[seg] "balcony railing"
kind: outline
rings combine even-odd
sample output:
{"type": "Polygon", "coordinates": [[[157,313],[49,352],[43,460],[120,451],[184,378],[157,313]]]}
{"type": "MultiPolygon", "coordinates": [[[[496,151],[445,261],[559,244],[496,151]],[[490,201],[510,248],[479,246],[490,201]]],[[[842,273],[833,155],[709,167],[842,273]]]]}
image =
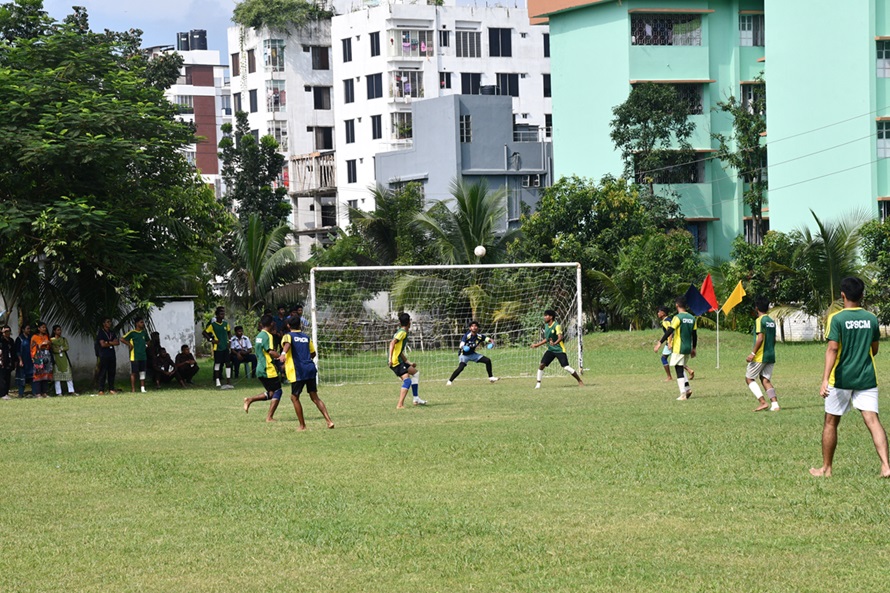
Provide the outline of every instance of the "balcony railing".
{"type": "Polygon", "coordinates": [[[292,157],[294,176],[292,183],[292,192],[299,194],[312,193],[322,191],[329,191],[336,188],[335,152],[331,151],[323,153],[313,153],[305,155],[299,155],[292,157]]]}

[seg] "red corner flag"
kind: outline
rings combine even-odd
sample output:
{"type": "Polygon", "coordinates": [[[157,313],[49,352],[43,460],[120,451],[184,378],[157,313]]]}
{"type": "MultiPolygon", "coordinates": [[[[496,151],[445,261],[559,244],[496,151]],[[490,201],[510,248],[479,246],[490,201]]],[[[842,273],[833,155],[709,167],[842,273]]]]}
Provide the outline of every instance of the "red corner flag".
{"type": "Polygon", "coordinates": [[[718,302],[715,293],[711,276],[709,273],[705,279],[702,286],[701,291],[702,296],[707,300],[711,307],[710,312],[718,309],[718,302]]]}

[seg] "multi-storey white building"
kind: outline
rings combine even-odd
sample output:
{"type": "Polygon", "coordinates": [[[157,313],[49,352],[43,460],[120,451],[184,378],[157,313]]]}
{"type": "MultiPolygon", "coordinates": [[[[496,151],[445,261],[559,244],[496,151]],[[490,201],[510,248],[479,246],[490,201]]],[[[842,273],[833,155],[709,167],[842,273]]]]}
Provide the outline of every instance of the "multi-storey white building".
{"type": "Polygon", "coordinates": [[[231,113],[228,65],[221,62],[219,52],[214,50],[207,50],[206,31],[194,30],[187,33],[179,33],[175,50],[173,46],[152,47],[147,50],[153,55],[176,51],[183,56],[184,63],[177,81],[165,93],[169,100],[179,106],[181,119],[194,123],[197,136],[204,137],[202,141],[187,147],[185,153],[189,161],[195,165],[204,180],[215,189],[218,197],[223,191],[220,173],[221,164],[218,158],[218,143],[222,136],[221,125],[231,121],[231,113]]]}
{"type": "MultiPolygon", "coordinates": [[[[386,0],[374,1],[332,19],[332,30],[336,159],[336,188],[339,201],[338,220],[342,226],[348,223],[348,206],[369,210],[375,207],[368,187],[376,184],[374,159],[377,153],[408,147],[412,144],[411,102],[454,94],[498,94],[511,96],[515,135],[549,136],[551,107],[549,57],[549,31],[546,26],[530,25],[527,10],[510,7],[455,6],[454,0],[445,0],[442,6],[386,0]]],[[[427,195],[428,200],[448,197],[427,195]]]]}
{"type": "Polygon", "coordinates": [[[335,138],[332,94],[334,77],[332,72],[330,21],[313,21],[288,33],[266,29],[257,30],[235,26],[228,29],[228,43],[231,68],[233,110],[247,112],[251,131],[258,137],[272,135],[279,143],[279,150],[286,155],[289,163],[282,173],[281,182],[287,185],[292,202],[292,226],[300,236],[299,244],[301,258],[308,258],[312,244],[325,241],[336,228],[336,188],[334,176],[334,160],[335,138]]]}

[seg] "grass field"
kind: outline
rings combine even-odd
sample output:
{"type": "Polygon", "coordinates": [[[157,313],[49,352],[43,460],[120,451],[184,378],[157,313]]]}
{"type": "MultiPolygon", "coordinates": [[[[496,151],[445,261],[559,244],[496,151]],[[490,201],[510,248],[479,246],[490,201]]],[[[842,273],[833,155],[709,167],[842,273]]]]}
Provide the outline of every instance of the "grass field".
{"type": "MultiPolygon", "coordinates": [[[[285,399],[273,424],[264,423],[265,404],[259,403],[245,416],[240,400],[258,391],[256,382],[243,383],[234,391],[172,389],[148,394],[0,402],[0,591],[253,591],[413,592],[480,591],[771,591],[887,591],[890,560],[890,482],[879,480],[877,456],[860,418],[849,415],[841,424],[834,478],[812,479],[806,469],[820,462],[821,400],[817,394],[824,348],[818,344],[779,345],[776,377],[782,412],[753,414],[754,400],[743,384],[743,368],[750,337],[723,333],[721,369],[714,369],[713,333],[703,332],[692,401],[676,402],[677,383],[667,383],[651,344],[656,332],[599,334],[586,338],[587,388],[577,389],[570,378],[548,379],[540,392],[529,379],[485,383],[480,368],[469,368],[453,388],[427,382],[420,387],[430,406],[395,411],[398,384],[327,388],[321,393],[337,426],[331,431],[305,397],[309,431],[297,434],[293,410],[285,399]]],[[[880,379],[890,378],[890,351],[878,357],[880,379]]]]}

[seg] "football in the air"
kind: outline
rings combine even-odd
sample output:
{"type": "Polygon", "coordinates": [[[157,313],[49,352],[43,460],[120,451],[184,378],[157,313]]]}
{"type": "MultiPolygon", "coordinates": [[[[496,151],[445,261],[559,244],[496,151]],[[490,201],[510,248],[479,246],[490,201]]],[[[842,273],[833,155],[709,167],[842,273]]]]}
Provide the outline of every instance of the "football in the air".
{"type": "Polygon", "coordinates": [[[476,256],[480,258],[484,257],[486,253],[486,249],[484,246],[480,245],[475,248],[474,252],[476,256]]]}

